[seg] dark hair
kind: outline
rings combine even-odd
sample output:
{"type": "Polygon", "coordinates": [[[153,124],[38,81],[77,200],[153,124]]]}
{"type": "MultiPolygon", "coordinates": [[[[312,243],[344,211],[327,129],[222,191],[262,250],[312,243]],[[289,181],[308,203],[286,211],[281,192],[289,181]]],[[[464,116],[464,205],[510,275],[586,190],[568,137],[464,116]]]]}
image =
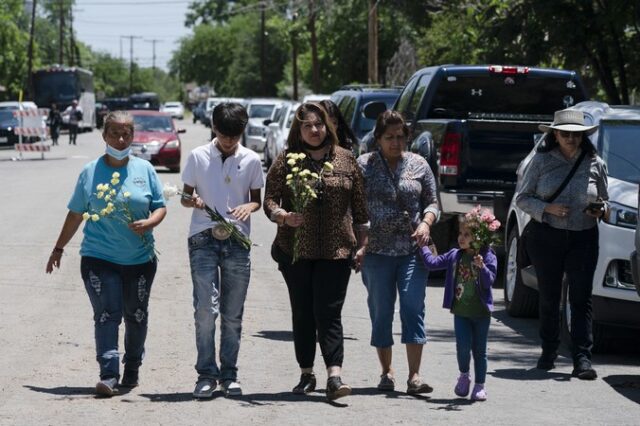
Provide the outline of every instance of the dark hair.
{"type": "Polygon", "coordinates": [[[289,150],[295,152],[299,152],[303,150],[303,141],[301,131],[301,125],[305,120],[305,116],[310,113],[316,113],[327,129],[326,136],[332,146],[332,150],[338,143],[338,139],[336,135],[334,127],[330,121],[326,111],[317,103],[308,102],[301,105],[297,109],[292,122],[287,142],[289,150]]]}
{"type": "Polygon", "coordinates": [[[337,123],[335,130],[339,142],[339,146],[348,150],[352,150],[353,144],[356,138],[351,128],[344,118],[340,110],[334,102],[330,100],[324,100],[319,103],[326,111],[330,119],[334,119],[337,123]]]}
{"type": "MultiPolygon", "coordinates": [[[[537,151],[538,152],[542,153],[551,151],[560,145],[558,142],[553,131],[553,129],[545,134],[543,143],[538,146],[537,151]]],[[[581,148],[586,151],[587,155],[594,157],[597,153],[596,149],[591,142],[587,136],[586,132],[582,132],[580,147],[581,148]]]]}
{"type": "Polygon", "coordinates": [[[398,125],[402,125],[402,129],[405,136],[409,136],[410,131],[403,116],[400,112],[391,110],[386,110],[378,116],[374,130],[374,137],[376,141],[379,140],[386,131],[390,126],[398,125]]]}
{"type": "Polygon", "coordinates": [[[106,133],[111,124],[115,122],[122,123],[126,125],[133,134],[134,130],[134,121],[132,115],[125,111],[115,110],[117,111],[112,111],[107,114],[104,120],[103,129],[103,133],[106,133]]]}
{"type": "Polygon", "coordinates": [[[241,135],[244,131],[249,119],[246,109],[240,103],[220,103],[213,108],[211,120],[216,133],[220,133],[225,136],[233,137],[241,135]]]}

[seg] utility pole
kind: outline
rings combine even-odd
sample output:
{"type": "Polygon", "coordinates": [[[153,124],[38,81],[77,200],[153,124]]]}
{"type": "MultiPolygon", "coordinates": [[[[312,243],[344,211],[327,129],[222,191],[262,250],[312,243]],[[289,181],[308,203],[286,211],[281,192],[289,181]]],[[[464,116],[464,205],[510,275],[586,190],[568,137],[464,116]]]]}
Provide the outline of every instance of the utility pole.
{"type": "Polygon", "coordinates": [[[266,68],[265,58],[266,54],[265,25],[265,13],[266,5],[265,1],[261,1],[261,23],[260,27],[261,35],[261,41],[260,64],[261,92],[261,96],[266,96],[266,68]]]}
{"type": "Polygon", "coordinates": [[[59,26],[59,59],[58,61],[60,66],[64,65],[63,56],[64,34],[64,0],[59,0],[60,25],[59,26]]]}
{"type": "Polygon", "coordinates": [[[120,61],[123,61],[123,53],[122,36],[120,36],[120,52],[119,50],[120,54],[119,55],[120,61]]]}
{"type": "Polygon", "coordinates": [[[69,42],[70,46],[69,56],[70,60],[70,65],[72,66],[76,65],[76,62],[79,62],[77,47],[75,44],[73,29],[73,10],[71,6],[69,9],[69,18],[70,38],[69,42]]]}
{"type": "Polygon", "coordinates": [[[35,21],[36,7],[36,0],[32,0],[32,9],[31,20],[30,35],[28,51],[28,66],[27,83],[27,87],[28,99],[33,99],[33,81],[32,77],[33,65],[33,56],[34,34],[35,21]]]}
{"type": "Polygon", "coordinates": [[[377,6],[378,0],[369,0],[368,17],[368,82],[371,84],[378,84],[378,37],[377,6]]]}
{"type": "Polygon", "coordinates": [[[297,59],[297,31],[295,28],[291,31],[292,53],[292,68],[293,100],[296,101],[298,100],[298,82],[297,59]]]}
{"type": "Polygon", "coordinates": [[[146,42],[152,43],[152,68],[154,77],[155,79],[156,67],[156,43],[160,41],[162,41],[158,39],[153,39],[149,40],[143,40],[146,42]]]}
{"type": "Polygon", "coordinates": [[[309,0],[309,17],[308,26],[310,34],[310,39],[312,62],[312,89],[314,93],[320,93],[320,79],[318,55],[317,38],[315,23],[316,19],[316,7],[315,0],[309,0]]]}
{"type": "Polygon", "coordinates": [[[143,37],[130,35],[128,36],[122,36],[120,37],[127,38],[128,38],[130,43],[130,51],[129,72],[129,93],[132,94],[133,90],[133,40],[136,39],[140,39],[143,37]]]}

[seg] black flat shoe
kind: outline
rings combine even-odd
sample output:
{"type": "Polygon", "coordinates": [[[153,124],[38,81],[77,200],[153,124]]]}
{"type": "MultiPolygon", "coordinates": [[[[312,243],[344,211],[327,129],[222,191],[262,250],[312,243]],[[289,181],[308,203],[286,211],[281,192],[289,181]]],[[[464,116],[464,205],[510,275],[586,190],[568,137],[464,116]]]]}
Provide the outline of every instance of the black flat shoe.
{"type": "Polygon", "coordinates": [[[327,400],[331,401],[350,395],[352,390],[348,385],[344,384],[339,376],[333,376],[328,378],[327,382],[326,391],[327,400]]]}
{"type": "Polygon", "coordinates": [[[123,387],[129,388],[133,388],[138,386],[138,378],[139,378],[137,370],[129,370],[125,369],[124,372],[123,376],[121,380],[120,386],[123,387]]]}
{"type": "Polygon", "coordinates": [[[597,372],[593,369],[590,361],[586,359],[583,359],[575,363],[573,373],[572,371],[572,376],[576,377],[582,380],[595,380],[597,377],[597,372]]]}
{"type": "Polygon", "coordinates": [[[301,374],[299,383],[293,388],[292,392],[295,394],[306,394],[314,391],[316,387],[316,376],[312,373],[305,373],[301,374]]]}
{"type": "Polygon", "coordinates": [[[539,358],[537,362],[536,368],[542,370],[548,371],[555,368],[554,362],[557,357],[557,353],[547,353],[543,352],[539,358]]]}

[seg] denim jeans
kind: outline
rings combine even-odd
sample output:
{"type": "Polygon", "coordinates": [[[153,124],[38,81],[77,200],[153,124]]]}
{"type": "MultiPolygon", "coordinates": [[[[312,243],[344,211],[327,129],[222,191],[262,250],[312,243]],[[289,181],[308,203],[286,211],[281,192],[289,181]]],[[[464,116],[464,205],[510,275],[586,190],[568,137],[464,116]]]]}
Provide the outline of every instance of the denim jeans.
{"type": "Polygon", "coordinates": [[[535,268],[538,279],[539,299],[540,334],[543,351],[549,353],[556,352],[560,343],[560,304],[562,296],[563,279],[566,274],[571,306],[571,334],[573,358],[576,363],[582,358],[591,359],[591,350],[593,345],[592,330],[592,294],[593,280],[599,252],[599,235],[597,226],[583,231],[571,231],[554,228],[546,224],[541,224],[536,222],[527,240],[527,251],[535,268]]]}
{"type": "Polygon", "coordinates": [[[127,370],[138,370],[144,356],[144,348],[147,332],[149,295],[157,267],[156,260],[136,265],[120,265],[100,259],[86,256],[81,258],[81,275],[93,309],[97,359],[100,366],[100,375],[101,379],[119,376],[118,330],[124,316],[125,326],[125,351],[123,362],[127,370]]]}
{"type": "Polygon", "coordinates": [[[419,258],[414,254],[402,256],[390,256],[374,254],[366,254],[362,270],[362,278],[368,293],[367,301],[372,325],[371,345],[378,348],[391,347],[394,343],[392,332],[392,326],[396,296],[399,295],[400,303],[400,316],[402,329],[401,342],[405,344],[426,344],[425,322],[425,301],[428,272],[419,258]]]}
{"type": "Polygon", "coordinates": [[[196,336],[197,356],[196,369],[200,379],[204,378],[224,380],[237,380],[237,361],[240,343],[244,305],[250,278],[250,252],[233,239],[218,240],[213,237],[210,230],[206,230],[192,236],[188,240],[190,262],[193,287],[193,301],[196,336]],[[220,369],[216,361],[215,335],[217,315],[221,316],[220,357],[220,369]]]}
{"type": "Polygon", "coordinates": [[[454,325],[458,366],[461,373],[469,373],[470,366],[471,354],[473,354],[474,365],[475,383],[480,384],[485,384],[487,368],[487,346],[488,332],[491,319],[491,316],[473,318],[454,315],[454,325]]]}

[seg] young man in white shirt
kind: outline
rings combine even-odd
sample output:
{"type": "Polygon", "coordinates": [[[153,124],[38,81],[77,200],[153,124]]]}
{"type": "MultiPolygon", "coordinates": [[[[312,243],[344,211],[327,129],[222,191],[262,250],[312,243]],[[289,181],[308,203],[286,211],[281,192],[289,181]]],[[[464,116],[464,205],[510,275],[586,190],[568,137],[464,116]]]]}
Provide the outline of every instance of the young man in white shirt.
{"type": "Polygon", "coordinates": [[[217,135],[211,143],[194,149],[190,154],[182,175],[184,195],[181,200],[182,206],[194,208],[189,233],[188,243],[192,278],[195,315],[196,343],[198,353],[196,367],[198,378],[193,394],[197,398],[210,398],[219,382],[225,396],[241,395],[242,391],[237,379],[237,369],[236,365],[240,343],[243,309],[250,277],[250,249],[245,247],[233,235],[229,236],[204,210],[205,205],[217,211],[248,238],[250,233],[250,215],[261,207],[261,188],[265,185],[260,157],[253,151],[241,146],[240,141],[249,118],[244,107],[235,103],[222,103],[215,107],[212,114],[212,127],[217,135]],[[215,339],[215,322],[219,313],[221,317],[220,368],[216,362],[215,339]]]}
{"type": "Polygon", "coordinates": [[[69,141],[69,145],[70,144],[76,145],[76,142],[79,124],[82,119],[83,115],[82,109],[78,106],[78,102],[75,98],[69,108],[68,106],[63,114],[68,116],[69,141]]]}

